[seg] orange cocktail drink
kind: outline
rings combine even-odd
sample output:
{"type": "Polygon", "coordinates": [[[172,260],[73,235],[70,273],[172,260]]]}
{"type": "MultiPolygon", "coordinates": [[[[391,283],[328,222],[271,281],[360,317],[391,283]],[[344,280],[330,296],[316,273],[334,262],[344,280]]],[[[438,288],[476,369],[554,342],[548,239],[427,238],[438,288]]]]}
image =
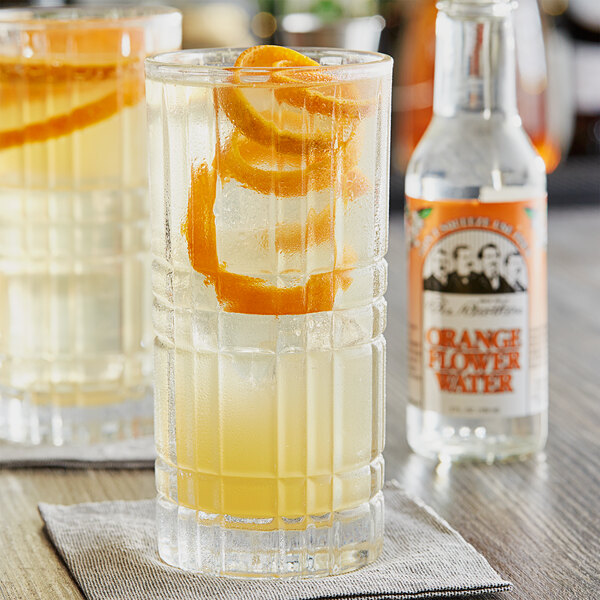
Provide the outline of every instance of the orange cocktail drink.
{"type": "Polygon", "coordinates": [[[150,53],[180,47],[180,14],[170,8],[62,8],[0,11],[0,300],[0,437],[17,441],[60,444],[93,442],[151,432],[149,289],[148,247],[149,243],[145,145],[144,58],[150,53]]]}
{"type": "Polygon", "coordinates": [[[344,572],[372,561],[381,550],[382,515],[385,312],[389,113],[391,60],[383,55],[333,50],[296,51],[280,47],[260,46],[244,50],[194,51],[168,54],[147,60],[153,252],[156,422],[159,549],[164,560],[190,570],[237,576],[312,576],[344,572]]]}

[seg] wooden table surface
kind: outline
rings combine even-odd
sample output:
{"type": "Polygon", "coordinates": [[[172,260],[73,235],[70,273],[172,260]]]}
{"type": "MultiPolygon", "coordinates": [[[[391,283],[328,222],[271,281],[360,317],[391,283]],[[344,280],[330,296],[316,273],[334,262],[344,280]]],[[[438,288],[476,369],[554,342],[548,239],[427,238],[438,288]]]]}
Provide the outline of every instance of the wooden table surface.
{"type": "MultiPolygon", "coordinates": [[[[528,461],[491,465],[439,466],[408,452],[404,431],[406,353],[405,342],[404,249],[400,216],[392,217],[389,258],[390,265],[388,339],[388,370],[386,474],[426,501],[484,555],[500,574],[514,583],[514,591],[488,596],[498,600],[531,599],[592,600],[600,597],[600,361],[600,210],[587,208],[550,212],[550,437],[545,453],[528,461]]],[[[0,598],[11,600],[77,600],[83,597],[45,536],[36,507],[39,501],[68,504],[87,501],[151,498],[155,493],[152,471],[32,469],[0,470],[0,598]],[[7,546],[18,549],[10,553],[2,551],[7,546]]]]}

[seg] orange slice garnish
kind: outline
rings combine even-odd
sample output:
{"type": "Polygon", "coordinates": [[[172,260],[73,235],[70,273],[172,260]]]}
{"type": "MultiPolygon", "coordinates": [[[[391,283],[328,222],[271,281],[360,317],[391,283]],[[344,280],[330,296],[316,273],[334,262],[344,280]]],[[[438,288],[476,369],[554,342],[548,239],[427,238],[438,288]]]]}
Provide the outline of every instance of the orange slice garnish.
{"type": "Polygon", "coordinates": [[[23,84],[29,86],[39,84],[47,85],[61,83],[98,82],[114,79],[118,76],[122,77],[124,73],[135,74],[143,79],[143,62],[139,59],[125,59],[119,62],[91,64],[80,64],[74,63],[54,64],[46,62],[25,61],[21,62],[8,61],[0,57],[0,83],[16,85],[23,84]]]}
{"type": "Polygon", "coordinates": [[[341,164],[344,194],[359,195],[365,191],[364,175],[359,186],[354,185],[361,176],[353,165],[356,161],[356,148],[352,143],[345,145],[335,158],[329,153],[320,153],[313,157],[306,157],[276,153],[274,149],[260,144],[234,131],[230,141],[220,156],[219,171],[225,181],[232,179],[240,183],[243,187],[265,194],[274,194],[278,197],[299,197],[311,191],[320,191],[333,184],[332,177],[340,177],[336,172],[336,164],[341,164]],[[307,165],[307,158],[311,159],[307,165]]]}
{"type": "Polygon", "coordinates": [[[0,131],[0,150],[33,142],[39,142],[58,137],[67,135],[75,131],[100,122],[109,118],[125,106],[134,106],[144,98],[143,80],[138,81],[131,81],[125,84],[120,90],[107,94],[99,99],[80,106],[66,113],[60,114],[45,120],[28,124],[23,127],[15,129],[0,131]]]}
{"type": "Polygon", "coordinates": [[[280,67],[271,73],[271,80],[276,83],[288,85],[277,88],[274,95],[277,99],[312,113],[327,115],[335,114],[338,118],[344,116],[355,118],[363,116],[373,109],[375,105],[374,99],[361,100],[357,99],[357,88],[351,83],[333,83],[335,78],[316,61],[294,50],[280,46],[262,45],[249,48],[240,54],[235,64],[236,67],[280,67]]]}
{"type": "MultiPolygon", "coordinates": [[[[189,258],[193,269],[205,276],[205,284],[214,287],[218,303],[228,312],[268,315],[302,314],[332,310],[337,292],[348,288],[352,281],[351,270],[356,258],[351,248],[345,248],[341,263],[335,259],[333,270],[311,275],[301,282],[279,287],[259,277],[229,272],[225,263],[219,261],[214,207],[218,180],[235,181],[244,188],[279,198],[301,197],[310,192],[330,190],[330,203],[318,211],[312,207],[307,214],[305,223],[278,223],[275,228],[275,248],[280,253],[296,253],[330,242],[335,252],[335,204],[341,195],[345,207],[369,189],[369,182],[357,166],[359,141],[355,138],[357,121],[372,109],[372,101],[359,102],[353,84],[337,84],[327,72],[316,70],[318,63],[292,50],[275,46],[258,46],[244,51],[237,60],[234,67],[245,67],[244,75],[252,75],[251,69],[276,66],[287,67],[272,71],[267,82],[244,83],[241,69],[232,69],[231,84],[215,89],[215,107],[223,110],[235,129],[223,145],[218,144],[212,166],[205,163],[192,168],[187,215],[182,231],[187,241],[189,258]]],[[[260,246],[264,248],[269,244],[270,231],[258,235],[260,246]]]]}
{"type": "MultiPolygon", "coordinates": [[[[21,40],[34,48],[43,47],[45,59],[8,56],[0,56],[0,98],[4,106],[40,102],[52,104],[58,98],[63,106],[76,90],[79,98],[84,97],[80,105],[70,110],[63,109],[43,120],[27,123],[18,128],[0,130],[0,150],[31,142],[39,142],[66,135],[109,118],[125,106],[132,106],[144,99],[143,59],[146,53],[146,35],[138,25],[115,27],[101,19],[82,19],[76,28],[70,26],[71,22],[57,18],[48,29],[40,30],[35,19],[20,22],[25,26],[20,32],[21,40]],[[121,56],[126,45],[128,56],[121,56]],[[93,86],[93,96],[89,97],[93,86]]],[[[9,123],[0,123],[0,127],[9,123]]]]}
{"type": "Polygon", "coordinates": [[[352,134],[352,127],[337,127],[335,131],[323,127],[318,129],[308,124],[309,131],[302,131],[308,125],[298,113],[282,109],[278,110],[274,115],[265,110],[260,111],[253,107],[241,89],[234,87],[221,87],[216,90],[217,102],[237,130],[258,143],[273,148],[277,153],[292,154],[298,154],[325,153],[349,140],[352,134]]]}
{"type": "MultiPolygon", "coordinates": [[[[250,70],[253,66],[257,69],[273,67],[282,62],[297,67],[319,67],[318,63],[299,53],[283,47],[266,45],[249,48],[240,54],[232,71],[232,86],[224,86],[217,89],[216,94],[218,104],[236,128],[246,136],[263,145],[271,146],[279,153],[300,154],[329,152],[349,140],[353,133],[353,123],[341,118],[343,114],[339,113],[339,106],[350,106],[351,100],[341,99],[341,105],[335,98],[330,102],[318,97],[317,92],[307,96],[307,81],[296,80],[294,89],[281,90],[293,99],[289,103],[306,110],[300,111],[286,110],[281,104],[274,110],[262,110],[254,105],[249,96],[250,91],[262,89],[259,84],[247,83],[242,82],[242,68],[250,70]],[[305,97],[309,99],[307,104],[315,108],[314,112],[329,118],[324,120],[319,128],[319,121],[307,122],[305,111],[311,112],[300,99],[305,97]]],[[[248,76],[252,71],[244,71],[248,76]]],[[[270,78],[276,76],[275,71],[270,78]]]]}
{"type": "Polygon", "coordinates": [[[371,98],[364,100],[358,99],[358,91],[355,85],[349,82],[332,84],[332,78],[330,74],[322,71],[295,69],[289,68],[299,66],[290,60],[277,61],[274,66],[283,68],[272,73],[272,81],[282,84],[293,84],[275,89],[275,96],[279,102],[284,102],[293,106],[304,109],[311,113],[317,113],[325,115],[334,115],[338,117],[354,119],[362,118],[375,108],[375,100],[371,98]],[[298,84],[305,84],[299,88],[298,84]]]}
{"type": "Polygon", "coordinates": [[[222,176],[226,179],[233,179],[239,182],[242,186],[264,194],[274,194],[280,197],[290,197],[301,196],[311,191],[321,190],[328,186],[331,173],[331,157],[325,154],[320,154],[316,160],[304,166],[301,157],[294,155],[275,154],[271,149],[235,132],[232,137],[230,143],[221,156],[220,168],[222,176]]]}
{"type": "Polygon", "coordinates": [[[295,50],[281,46],[269,45],[258,45],[249,48],[242,52],[236,60],[235,67],[255,67],[262,68],[275,66],[277,62],[285,61],[289,62],[298,67],[320,67],[319,63],[295,50]]]}

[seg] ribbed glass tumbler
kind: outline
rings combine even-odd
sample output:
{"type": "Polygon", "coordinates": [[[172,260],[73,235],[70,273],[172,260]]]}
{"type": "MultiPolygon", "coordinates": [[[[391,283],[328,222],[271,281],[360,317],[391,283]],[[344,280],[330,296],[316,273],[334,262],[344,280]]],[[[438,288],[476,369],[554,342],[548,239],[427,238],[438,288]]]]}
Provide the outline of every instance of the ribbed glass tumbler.
{"type": "Polygon", "coordinates": [[[149,53],[178,49],[181,39],[181,17],[177,10],[154,7],[112,7],[13,9],[0,10],[0,274],[0,438],[33,444],[85,444],[139,436],[152,432],[149,219],[145,145],[144,60],[149,53]]]}
{"type": "Polygon", "coordinates": [[[276,46],[247,49],[173,52],[146,60],[152,215],[155,375],[155,432],[157,449],[158,543],[164,561],[188,570],[231,576],[311,577],[347,572],[373,561],[381,552],[383,529],[383,468],[385,367],[386,273],[391,58],[378,54],[327,49],[303,49],[304,54],[276,46]]]}

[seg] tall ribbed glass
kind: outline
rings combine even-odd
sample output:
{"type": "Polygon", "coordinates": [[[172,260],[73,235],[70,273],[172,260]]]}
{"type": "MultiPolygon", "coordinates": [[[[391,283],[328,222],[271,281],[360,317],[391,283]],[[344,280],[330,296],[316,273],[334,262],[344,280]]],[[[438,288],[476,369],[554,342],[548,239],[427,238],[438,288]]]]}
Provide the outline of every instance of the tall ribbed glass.
{"type": "Polygon", "coordinates": [[[386,271],[391,58],[373,53],[312,49],[304,57],[286,48],[250,49],[236,60],[254,65],[270,60],[278,67],[244,66],[232,69],[240,50],[208,50],[166,54],[147,61],[154,304],[156,478],[158,493],[158,541],[161,558],[184,569],[231,576],[321,576],[352,570],[375,559],[382,547],[385,366],[386,271]]]}
{"type": "Polygon", "coordinates": [[[146,173],[146,119],[143,62],[147,54],[179,48],[181,33],[180,14],[172,9],[109,7],[0,10],[0,268],[0,437],[17,442],[62,444],[99,442],[152,432],[150,324],[149,212],[146,173]]]}

